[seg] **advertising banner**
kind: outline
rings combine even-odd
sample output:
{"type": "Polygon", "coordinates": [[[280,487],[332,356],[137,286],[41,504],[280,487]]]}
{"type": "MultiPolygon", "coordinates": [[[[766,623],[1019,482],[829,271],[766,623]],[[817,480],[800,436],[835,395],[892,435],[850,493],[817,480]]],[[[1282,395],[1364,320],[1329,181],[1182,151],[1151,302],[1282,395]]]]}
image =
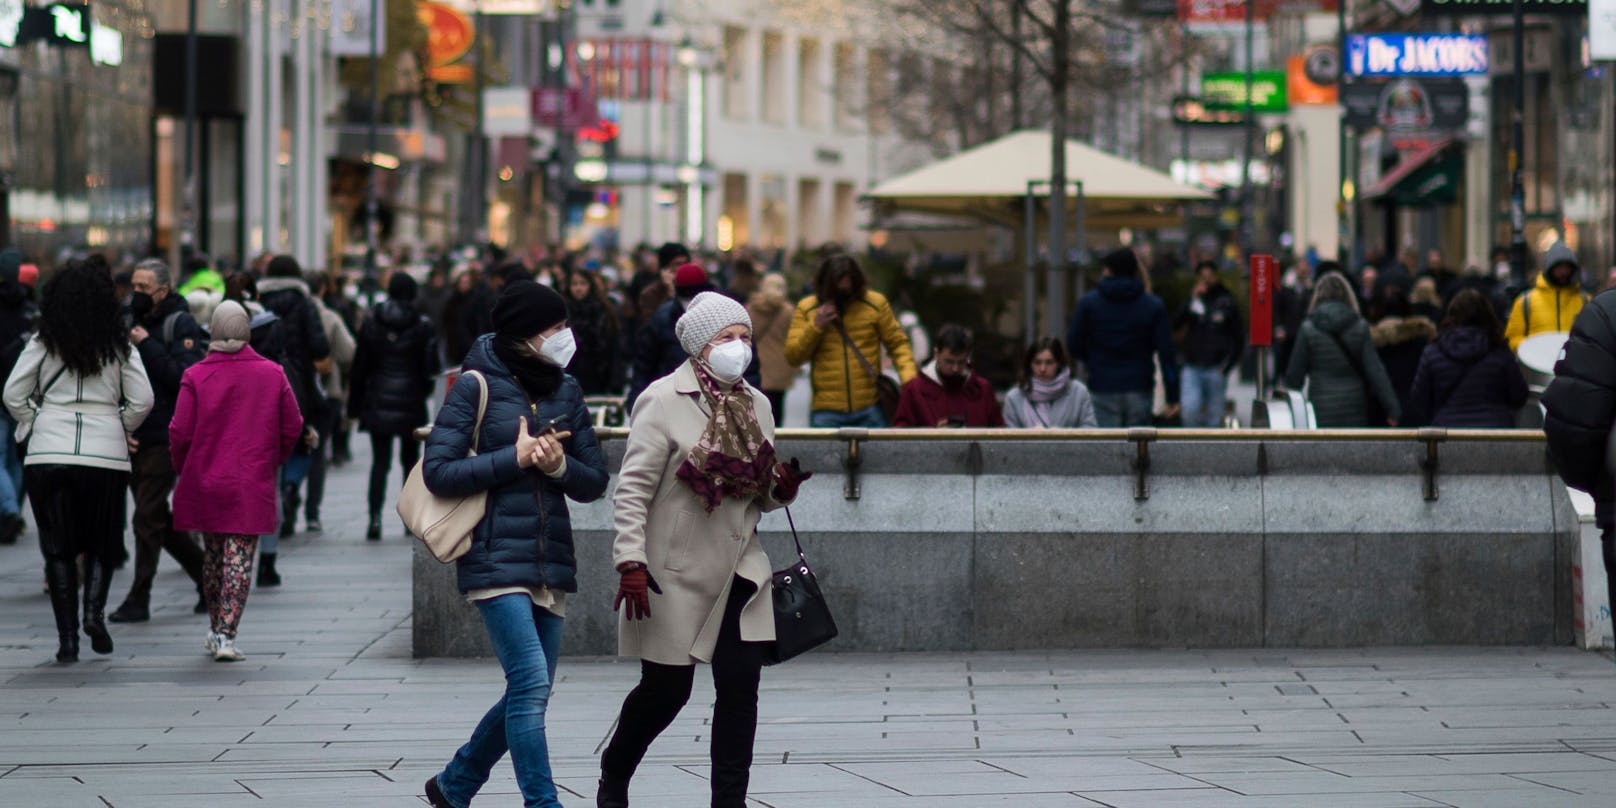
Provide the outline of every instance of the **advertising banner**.
{"type": "MultiPolygon", "coordinates": [[[[1207,109],[1241,111],[1245,109],[1247,75],[1243,72],[1221,72],[1203,74],[1201,84],[1201,97],[1207,109]]],[[[1286,74],[1281,71],[1255,71],[1252,75],[1251,93],[1253,111],[1257,113],[1282,113],[1288,110],[1286,74]]]]}
{"type": "Polygon", "coordinates": [[[1359,129],[1379,128],[1392,135],[1412,132],[1457,131],[1465,128],[1469,113],[1469,91],[1463,79],[1453,78],[1422,78],[1405,77],[1391,80],[1370,80],[1354,82],[1344,86],[1341,99],[1344,120],[1347,125],[1359,129]]]}
{"type": "MultiPolygon", "coordinates": [[[[1513,0],[1421,0],[1421,12],[1426,15],[1513,15],[1513,0]]],[[[1588,0],[1522,0],[1525,14],[1586,14],[1588,10],[1588,0]]]]}
{"type": "Polygon", "coordinates": [[[1278,281],[1278,267],[1274,256],[1265,254],[1254,254],[1249,258],[1250,274],[1250,326],[1249,345],[1254,346],[1272,346],[1274,290],[1278,281]]]}
{"type": "Polygon", "coordinates": [[[1397,34],[1361,34],[1348,36],[1346,40],[1346,73],[1351,76],[1448,76],[1485,75],[1488,71],[1488,38],[1483,35],[1451,34],[1397,34]]]}

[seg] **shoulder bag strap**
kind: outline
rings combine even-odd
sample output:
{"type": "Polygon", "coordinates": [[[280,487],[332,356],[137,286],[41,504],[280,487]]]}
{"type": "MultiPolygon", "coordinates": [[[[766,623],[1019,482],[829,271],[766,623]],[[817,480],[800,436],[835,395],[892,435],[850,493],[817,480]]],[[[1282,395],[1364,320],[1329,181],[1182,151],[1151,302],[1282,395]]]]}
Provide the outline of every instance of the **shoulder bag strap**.
{"type": "Polygon", "coordinates": [[[1318,329],[1332,340],[1349,364],[1353,372],[1366,387],[1370,383],[1358,356],[1353,353],[1338,334],[1318,329]]]}
{"type": "Polygon", "coordinates": [[[794,543],[799,556],[799,560],[805,563],[806,559],[802,548],[800,542],[789,507],[784,508],[793,537],[794,543]]]}
{"type": "Polygon", "coordinates": [[[472,370],[464,374],[474,378],[477,382],[479,389],[478,407],[471,442],[468,453],[468,457],[477,456],[477,448],[480,443],[480,433],[486,413],[488,402],[488,389],[485,377],[478,371],[472,370]]]}
{"type": "Polygon", "coordinates": [[[162,327],[163,337],[165,347],[171,346],[174,340],[174,335],[179,317],[182,312],[176,311],[170,314],[164,319],[162,327]]]}
{"type": "Polygon", "coordinates": [[[851,339],[839,317],[834,324],[844,342],[853,352],[867,374],[874,380],[878,378],[880,374],[863,354],[855,342],[851,339]]]}

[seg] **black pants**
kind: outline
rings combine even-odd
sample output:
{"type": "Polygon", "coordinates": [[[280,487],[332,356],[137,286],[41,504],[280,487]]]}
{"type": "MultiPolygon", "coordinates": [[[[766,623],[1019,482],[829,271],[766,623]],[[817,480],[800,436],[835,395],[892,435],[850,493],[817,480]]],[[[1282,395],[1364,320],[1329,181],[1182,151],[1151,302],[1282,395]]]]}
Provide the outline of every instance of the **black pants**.
{"type": "Polygon", "coordinates": [[[341,403],[337,398],[328,399],[327,416],[321,424],[314,425],[320,436],[319,444],[312,453],[312,460],[307,479],[307,489],[304,503],[305,519],[312,522],[319,521],[325,486],[327,469],[331,461],[331,454],[337,426],[341,423],[341,403]]]}
{"type": "MultiPolygon", "coordinates": [[[[710,743],[712,808],[744,808],[757,723],[757,697],[765,644],[741,641],[739,622],[742,609],[755,590],[754,584],[737,577],[732,586],[711,664],[716,694],[710,743]]],[[[691,695],[695,665],[669,666],[642,660],[642,680],[626,698],[615,732],[601,759],[604,779],[622,782],[631,778],[654,739],[672,723],[691,695]]]]}
{"type": "Polygon", "coordinates": [[[764,393],[770,405],[776,427],[780,427],[783,423],[785,402],[787,391],[781,390],[763,390],[764,393]]]}
{"type": "Polygon", "coordinates": [[[181,566],[197,587],[201,586],[204,554],[200,545],[192,535],[174,530],[169,498],[176,480],[169,448],[166,444],[141,445],[131,456],[132,472],[128,478],[135,505],[132,524],[136,539],[134,577],[127,600],[139,604],[147,604],[162,552],[166,551],[181,566]]]}
{"type": "Polygon", "coordinates": [[[130,473],[84,466],[57,464],[26,466],[24,472],[37,527],[42,553],[46,560],[72,560],[82,553],[112,569],[120,565],[128,558],[122,541],[126,518],[126,492],[130,473]]]}
{"type": "Polygon", "coordinates": [[[369,490],[369,514],[373,517],[380,516],[385,502],[388,476],[392,467],[392,452],[395,439],[400,443],[399,457],[406,476],[417,463],[419,455],[419,444],[410,433],[398,434],[372,431],[370,434],[373,454],[369,490]]]}

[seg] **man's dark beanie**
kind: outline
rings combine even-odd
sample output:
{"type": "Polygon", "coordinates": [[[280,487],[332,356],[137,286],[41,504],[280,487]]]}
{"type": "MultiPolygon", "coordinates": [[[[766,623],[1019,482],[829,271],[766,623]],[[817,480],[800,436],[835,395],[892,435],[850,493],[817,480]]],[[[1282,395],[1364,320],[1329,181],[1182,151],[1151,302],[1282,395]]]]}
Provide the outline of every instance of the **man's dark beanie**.
{"type": "Polygon", "coordinates": [[[506,285],[501,291],[493,307],[492,318],[496,333],[502,338],[519,340],[530,338],[567,319],[566,305],[560,294],[547,286],[531,281],[520,281],[506,285]]]}
{"type": "Polygon", "coordinates": [[[302,270],[297,260],[289,255],[278,255],[270,260],[266,268],[267,277],[302,279],[302,270]]]}
{"type": "Polygon", "coordinates": [[[403,302],[413,302],[417,297],[418,285],[411,275],[399,270],[393,274],[389,282],[388,291],[389,298],[403,302]]]}
{"type": "Polygon", "coordinates": [[[659,268],[665,269],[686,262],[691,254],[685,245],[674,242],[669,242],[662,245],[657,252],[659,268]]]}
{"type": "Polygon", "coordinates": [[[1129,248],[1122,248],[1105,255],[1102,261],[1103,266],[1115,277],[1134,277],[1139,275],[1140,271],[1139,257],[1129,248]]]}

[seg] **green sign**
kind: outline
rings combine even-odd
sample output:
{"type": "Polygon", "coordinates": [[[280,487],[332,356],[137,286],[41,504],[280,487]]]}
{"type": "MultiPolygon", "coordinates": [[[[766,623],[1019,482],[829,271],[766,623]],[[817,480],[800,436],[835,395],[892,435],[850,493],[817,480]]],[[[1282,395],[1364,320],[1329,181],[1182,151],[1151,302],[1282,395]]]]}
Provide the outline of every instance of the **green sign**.
{"type": "MultiPolygon", "coordinates": [[[[1203,73],[1201,88],[1202,100],[1209,110],[1243,111],[1246,100],[1247,75],[1242,72],[1203,73]]],[[[1286,75],[1281,71],[1256,71],[1251,74],[1252,108],[1256,113],[1282,113],[1288,110],[1286,90],[1286,75]]]]}

